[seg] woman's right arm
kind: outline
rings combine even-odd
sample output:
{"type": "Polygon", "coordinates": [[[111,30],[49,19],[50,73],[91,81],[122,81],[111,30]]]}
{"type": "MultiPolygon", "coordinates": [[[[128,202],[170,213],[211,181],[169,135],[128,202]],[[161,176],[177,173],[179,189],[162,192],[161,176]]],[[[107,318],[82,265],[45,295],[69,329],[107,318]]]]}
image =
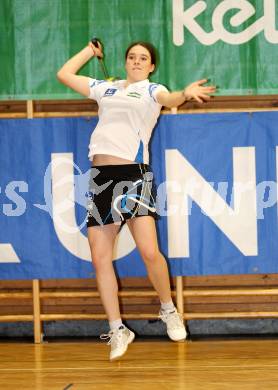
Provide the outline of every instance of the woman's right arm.
{"type": "Polygon", "coordinates": [[[93,45],[90,41],[88,46],[83,49],[78,53],[68,60],[57,73],[57,77],[59,81],[85,97],[89,97],[89,77],[78,75],[76,74],[83,65],[89,61],[92,57],[97,56],[103,57],[102,50],[93,45]]]}

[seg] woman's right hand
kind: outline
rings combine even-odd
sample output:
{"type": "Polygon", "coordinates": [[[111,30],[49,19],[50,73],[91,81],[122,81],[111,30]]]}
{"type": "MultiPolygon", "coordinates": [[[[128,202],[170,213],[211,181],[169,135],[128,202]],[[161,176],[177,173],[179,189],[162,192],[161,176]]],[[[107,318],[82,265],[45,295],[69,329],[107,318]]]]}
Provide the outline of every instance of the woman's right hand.
{"type": "Polygon", "coordinates": [[[206,102],[210,99],[210,95],[216,92],[216,86],[206,86],[202,85],[205,84],[210,80],[206,79],[203,79],[192,83],[186,87],[184,88],[183,93],[184,97],[188,100],[194,99],[195,100],[200,103],[206,102]]]}
{"type": "Polygon", "coordinates": [[[77,92],[84,96],[88,98],[90,93],[89,82],[89,77],[77,74],[80,68],[90,60],[94,56],[98,56],[101,58],[103,57],[102,48],[101,44],[99,42],[99,47],[96,47],[91,41],[83,49],[68,60],[61,68],[57,73],[57,77],[60,82],[77,92]]]}
{"type": "Polygon", "coordinates": [[[102,47],[100,42],[98,40],[98,43],[99,47],[97,47],[90,41],[88,44],[88,45],[92,50],[94,54],[92,55],[102,58],[103,56],[102,47]]]}

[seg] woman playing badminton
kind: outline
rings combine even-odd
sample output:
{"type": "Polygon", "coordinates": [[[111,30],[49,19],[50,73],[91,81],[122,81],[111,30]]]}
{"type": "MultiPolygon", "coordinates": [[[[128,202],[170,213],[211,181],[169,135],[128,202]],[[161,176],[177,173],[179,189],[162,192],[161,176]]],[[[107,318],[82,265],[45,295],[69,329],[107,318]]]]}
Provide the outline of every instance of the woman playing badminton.
{"type": "Polygon", "coordinates": [[[201,103],[208,100],[216,87],[204,85],[207,79],[200,80],[189,85],[180,91],[170,92],[160,84],[150,82],[148,78],[156,66],[156,57],[155,48],[148,42],[136,42],[130,45],[126,51],[125,58],[126,79],[113,81],[98,80],[76,74],[83,65],[96,56],[100,58],[103,56],[100,44],[96,45],[90,42],[86,47],[64,64],[57,74],[59,81],[84,96],[96,100],[99,106],[99,121],[91,136],[89,147],[89,158],[92,162],[87,218],[88,236],[93,264],[95,268],[98,288],[103,305],[109,321],[110,331],[106,336],[111,346],[110,359],[113,360],[121,357],[126,351],[129,343],[133,341],[135,334],[122,323],[118,297],[118,286],[112,263],[112,256],[115,239],[122,225],[126,222],[147,269],[149,278],[159,297],[161,304],[159,316],[166,324],[168,336],[176,342],[186,339],[186,332],[183,321],[172,302],[168,270],[166,262],[158,247],[155,220],[157,216],[153,186],[153,176],[149,163],[148,143],[162,107],[176,107],[191,99],[201,103]]]}

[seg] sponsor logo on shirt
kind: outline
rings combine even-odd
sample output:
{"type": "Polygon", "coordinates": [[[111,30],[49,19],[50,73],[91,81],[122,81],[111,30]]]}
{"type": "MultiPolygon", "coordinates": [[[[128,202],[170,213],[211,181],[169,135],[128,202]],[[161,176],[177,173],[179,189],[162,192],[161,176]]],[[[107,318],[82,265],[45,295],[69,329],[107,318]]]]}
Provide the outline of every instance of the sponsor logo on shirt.
{"type": "Polygon", "coordinates": [[[149,86],[149,93],[150,95],[153,99],[155,101],[153,94],[153,93],[157,88],[159,85],[160,84],[155,83],[151,83],[149,86]]]}
{"type": "Polygon", "coordinates": [[[94,87],[100,84],[105,82],[105,80],[94,80],[91,84],[90,82],[90,87],[94,87]]]}
{"type": "Polygon", "coordinates": [[[140,93],[134,92],[130,92],[126,95],[130,97],[141,98],[142,95],[140,93]]]}
{"type": "Polygon", "coordinates": [[[110,96],[114,95],[117,90],[118,89],[113,88],[109,88],[105,91],[104,96],[110,96]]]}

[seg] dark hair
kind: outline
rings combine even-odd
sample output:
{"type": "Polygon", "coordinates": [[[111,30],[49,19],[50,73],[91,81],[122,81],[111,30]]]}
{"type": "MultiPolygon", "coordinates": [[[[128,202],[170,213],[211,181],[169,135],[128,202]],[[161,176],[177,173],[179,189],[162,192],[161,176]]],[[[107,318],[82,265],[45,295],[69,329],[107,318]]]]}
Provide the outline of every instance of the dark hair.
{"type": "Polygon", "coordinates": [[[157,59],[157,51],[156,49],[151,43],[143,41],[138,41],[130,44],[125,53],[125,59],[127,59],[128,54],[131,49],[135,46],[139,45],[147,49],[151,57],[151,64],[155,65],[156,67],[157,59]]]}

